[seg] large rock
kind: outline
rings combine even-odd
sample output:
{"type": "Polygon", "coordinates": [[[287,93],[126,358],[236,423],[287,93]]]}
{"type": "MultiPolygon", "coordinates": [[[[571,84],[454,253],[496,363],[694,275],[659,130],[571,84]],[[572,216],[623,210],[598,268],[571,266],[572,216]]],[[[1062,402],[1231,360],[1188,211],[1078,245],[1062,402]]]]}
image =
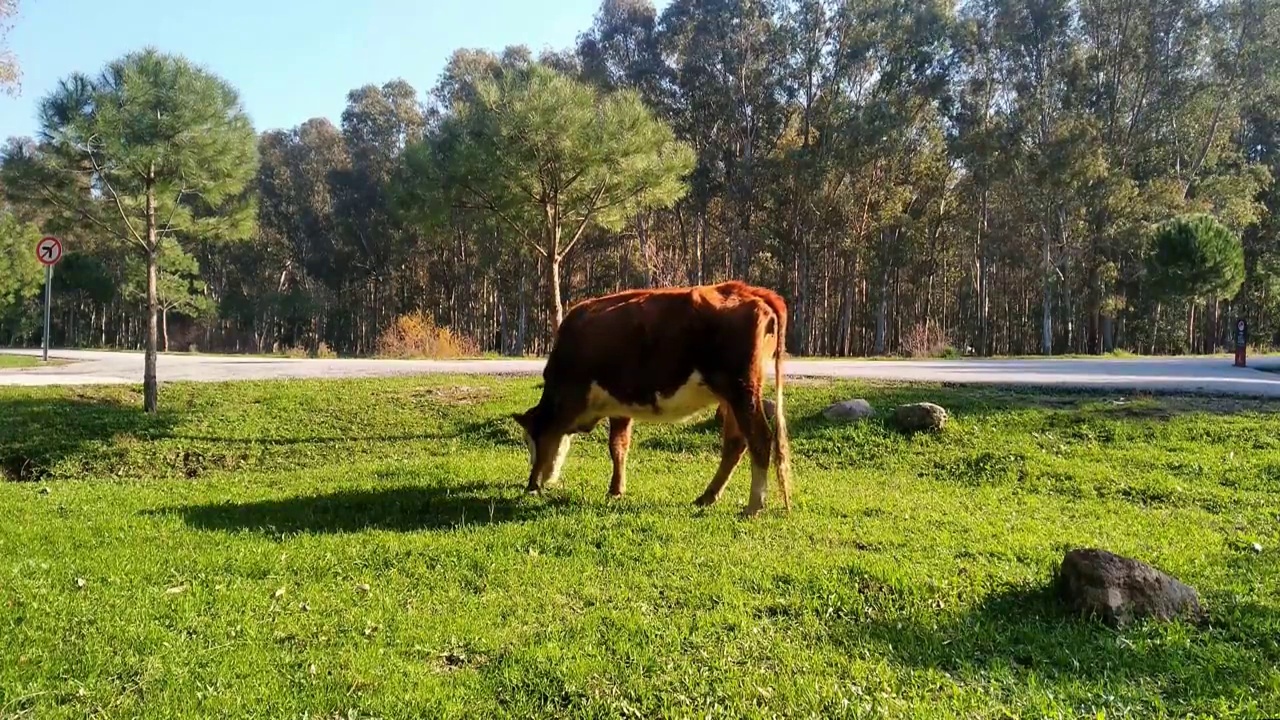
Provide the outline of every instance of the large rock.
{"type": "Polygon", "coordinates": [[[939,431],[944,427],[948,417],[947,410],[935,404],[925,402],[899,406],[894,411],[891,417],[891,424],[901,431],[909,433],[928,431],[939,431]]]}
{"type": "Polygon", "coordinates": [[[1074,549],[1066,553],[1056,579],[1059,598],[1074,612],[1097,617],[1113,627],[1122,627],[1140,618],[1152,618],[1163,621],[1179,617],[1192,621],[1202,619],[1203,612],[1195,589],[1145,563],[1098,549],[1074,549]]]}
{"type": "Polygon", "coordinates": [[[823,411],[823,415],[827,420],[842,421],[859,421],[875,416],[875,410],[866,399],[853,399],[832,404],[823,411]]]}

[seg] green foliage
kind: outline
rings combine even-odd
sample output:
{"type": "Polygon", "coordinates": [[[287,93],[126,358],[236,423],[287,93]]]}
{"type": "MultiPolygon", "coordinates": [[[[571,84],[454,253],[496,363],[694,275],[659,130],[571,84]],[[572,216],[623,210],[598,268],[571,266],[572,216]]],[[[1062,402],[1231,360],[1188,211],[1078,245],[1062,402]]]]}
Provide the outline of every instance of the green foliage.
{"type": "Polygon", "coordinates": [[[1280,533],[1280,418],[1266,400],[1141,399],[851,383],[794,385],[787,391],[797,475],[796,507],[746,524],[735,517],[750,484],[744,460],[718,507],[699,514],[690,505],[720,462],[715,423],[637,427],[625,500],[606,499],[609,465],[604,428],[575,441],[560,488],[539,499],[522,494],[529,455],[507,415],[537,398],[537,378],[430,377],[378,380],[172,385],[160,415],[141,416],[131,387],[0,389],[0,472],[27,472],[33,482],[0,482],[0,658],[0,694],[18,717],[79,717],[105,707],[123,717],[851,717],[1270,717],[1280,708],[1280,533]],[[1197,587],[1210,616],[1204,625],[1142,623],[1119,632],[1063,613],[1047,588],[1065,548],[1093,545],[1148,561],[1197,587]],[[910,438],[890,430],[883,418],[851,425],[821,420],[827,402],[864,396],[879,409],[925,399],[945,405],[953,418],[942,436],[910,438]]]}
{"type": "Polygon", "coordinates": [[[1207,213],[1174,218],[1161,225],[1154,234],[1152,248],[1147,260],[1148,281],[1155,295],[1167,299],[1218,300],[1230,298],[1236,294],[1244,279],[1244,256],[1241,239],[1207,213]]]}
{"type": "Polygon", "coordinates": [[[633,91],[600,94],[589,86],[539,64],[478,82],[475,101],[460,103],[431,142],[412,148],[407,159],[412,175],[437,179],[447,196],[466,207],[494,211],[544,254],[564,256],[589,223],[616,230],[639,209],[668,206],[684,194],[683,176],[692,168],[692,155],[687,146],[676,140],[670,127],[655,118],[633,91]],[[561,246],[560,228],[571,230],[566,245],[561,246]]]}
{"type": "Polygon", "coordinates": [[[21,222],[10,212],[0,212],[0,342],[21,338],[34,328],[34,300],[38,298],[43,288],[44,269],[35,256],[35,247],[41,236],[37,228],[30,224],[21,222]]]}
{"type": "Polygon", "coordinates": [[[75,221],[85,233],[102,232],[149,248],[155,237],[181,231],[209,237],[243,238],[249,234],[254,208],[250,202],[231,208],[230,216],[201,212],[233,201],[253,178],[256,165],[255,134],[234,89],[220,78],[179,57],[148,49],[114,59],[95,78],[73,73],[40,103],[40,144],[35,148],[9,155],[4,166],[28,182],[6,182],[6,189],[29,202],[39,198],[49,211],[75,221]],[[101,192],[97,198],[88,194],[90,183],[101,192]]]}
{"type": "Polygon", "coordinates": [[[671,127],[654,116],[635,91],[602,92],[539,63],[477,80],[473,99],[459,99],[434,135],[407,150],[404,208],[426,208],[438,220],[455,208],[491,213],[555,268],[592,225],[616,231],[640,210],[670,206],[685,194],[684,176],[693,168],[693,155],[688,146],[676,139],[671,127]]]}
{"type": "MultiPolygon", "coordinates": [[[[206,293],[206,284],[201,278],[199,263],[195,257],[185,251],[175,240],[167,239],[161,242],[157,250],[157,295],[160,308],[165,312],[176,311],[196,318],[209,316],[215,309],[206,293]]],[[[144,300],[146,296],[146,266],[132,257],[129,262],[126,295],[137,300],[144,300]]]]}

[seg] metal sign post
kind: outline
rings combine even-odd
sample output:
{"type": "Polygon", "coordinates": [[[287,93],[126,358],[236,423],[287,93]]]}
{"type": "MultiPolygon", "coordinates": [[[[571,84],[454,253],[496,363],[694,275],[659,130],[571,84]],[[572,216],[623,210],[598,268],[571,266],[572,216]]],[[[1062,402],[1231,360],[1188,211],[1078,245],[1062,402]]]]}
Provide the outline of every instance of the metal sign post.
{"type": "Polygon", "coordinates": [[[1246,367],[1247,360],[1246,357],[1248,337],[1247,321],[1242,318],[1237,321],[1235,339],[1235,356],[1234,365],[1237,367],[1246,367]]]}
{"type": "Polygon", "coordinates": [[[53,268],[60,260],[63,254],[63,248],[59,239],[52,236],[44,236],[36,246],[36,259],[45,266],[45,296],[42,361],[47,362],[50,339],[52,278],[53,268]]]}

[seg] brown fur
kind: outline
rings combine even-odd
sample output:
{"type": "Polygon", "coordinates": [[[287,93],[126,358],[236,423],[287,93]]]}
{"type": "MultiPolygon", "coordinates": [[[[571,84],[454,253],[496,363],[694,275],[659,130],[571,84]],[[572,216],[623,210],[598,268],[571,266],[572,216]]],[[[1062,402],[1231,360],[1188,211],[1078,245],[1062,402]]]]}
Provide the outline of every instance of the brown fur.
{"type": "Polygon", "coordinates": [[[715,504],[744,452],[751,454],[754,487],[745,514],[753,515],[763,509],[767,472],[772,458],[784,505],[790,510],[790,462],[783,406],[783,362],[787,321],[787,305],[776,292],[734,281],[705,286],[625,291],[584,301],[571,308],[557,332],[555,344],[544,370],[544,389],[538,404],[516,416],[532,449],[527,491],[540,493],[545,481],[559,472],[556,457],[567,453],[567,437],[590,430],[602,419],[610,420],[610,450],[614,471],[609,493],[616,498],[625,493],[625,463],[630,442],[632,418],[654,422],[677,422],[690,412],[719,403],[722,422],[722,457],[719,469],[696,504],[715,504]],[[763,361],[772,356],[776,388],[774,431],[770,432],[762,403],[763,361]],[[696,372],[702,384],[687,385],[696,372]]]}

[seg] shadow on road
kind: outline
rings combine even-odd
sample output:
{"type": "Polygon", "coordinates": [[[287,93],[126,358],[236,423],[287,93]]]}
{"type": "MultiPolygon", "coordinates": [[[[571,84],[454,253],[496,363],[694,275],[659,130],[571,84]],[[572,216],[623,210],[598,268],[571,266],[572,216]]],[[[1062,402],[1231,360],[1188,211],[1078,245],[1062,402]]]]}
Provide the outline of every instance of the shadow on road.
{"type": "Polygon", "coordinates": [[[150,511],[158,515],[178,514],[191,527],[202,530],[234,532],[249,531],[275,537],[304,533],[323,534],[384,530],[402,532],[425,530],[451,530],[466,526],[526,522],[549,510],[554,503],[511,494],[506,487],[502,493],[496,485],[478,483],[451,487],[402,486],[382,489],[340,491],[322,495],[301,496],[245,503],[220,503],[173,507],[150,511]]]}

